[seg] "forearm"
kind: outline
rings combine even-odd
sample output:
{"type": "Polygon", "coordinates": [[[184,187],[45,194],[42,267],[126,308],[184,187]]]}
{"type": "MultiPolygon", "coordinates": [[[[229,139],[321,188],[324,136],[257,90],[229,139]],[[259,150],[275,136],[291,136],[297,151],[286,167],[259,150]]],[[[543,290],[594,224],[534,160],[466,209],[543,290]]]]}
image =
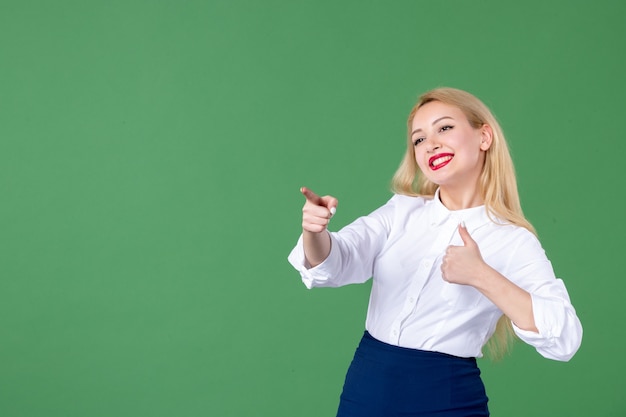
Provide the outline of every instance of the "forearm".
{"type": "Polygon", "coordinates": [[[327,258],[330,253],[331,247],[331,241],[329,232],[325,230],[319,233],[303,230],[303,243],[306,260],[310,267],[314,267],[322,263],[327,258]]]}
{"type": "Polygon", "coordinates": [[[508,317],[509,317],[518,328],[538,333],[534,317],[531,295],[526,291],[510,281],[496,270],[485,264],[483,272],[479,276],[474,286],[477,289],[488,298],[508,317]]]}

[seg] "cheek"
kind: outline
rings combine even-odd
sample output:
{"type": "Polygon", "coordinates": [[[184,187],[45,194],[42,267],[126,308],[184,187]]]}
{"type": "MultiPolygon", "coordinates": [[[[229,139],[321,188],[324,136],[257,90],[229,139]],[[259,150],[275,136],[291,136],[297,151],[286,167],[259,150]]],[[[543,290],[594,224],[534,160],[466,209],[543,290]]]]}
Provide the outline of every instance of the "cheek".
{"type": "Polygon", "coordinates": [[[419,149],[414,147],[413,149],[414,159],[419,163],[421,152],[420,154],[419,149]]]}
{"type": "Polygon", "coordinates": [[[425,161],[424,152],[421,152],[418,147],[417,150],[414,150],[414,155],[416,162],[420,169],[424,172],[427,168],[427,164],[425,161]]]}

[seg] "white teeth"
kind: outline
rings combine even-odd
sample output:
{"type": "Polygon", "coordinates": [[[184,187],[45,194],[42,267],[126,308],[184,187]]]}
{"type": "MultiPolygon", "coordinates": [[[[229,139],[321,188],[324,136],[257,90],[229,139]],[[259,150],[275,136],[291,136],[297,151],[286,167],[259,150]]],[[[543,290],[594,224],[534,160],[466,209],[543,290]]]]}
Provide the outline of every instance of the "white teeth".
{"type": "Polygon", "coordinates": [[[452,159],[452,156],[443,156],[445,157],[438,158],[434,160],[431,164],[432,168],[433,167],[437,166],[452,159]]]}

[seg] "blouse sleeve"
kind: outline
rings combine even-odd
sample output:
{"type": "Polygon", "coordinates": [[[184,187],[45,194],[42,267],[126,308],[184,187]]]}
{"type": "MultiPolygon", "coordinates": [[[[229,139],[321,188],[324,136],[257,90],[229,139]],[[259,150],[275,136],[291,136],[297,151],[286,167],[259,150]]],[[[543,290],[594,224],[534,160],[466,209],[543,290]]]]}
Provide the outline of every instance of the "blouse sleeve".
{"type": "Polygon", "coordinates": [[[569,361],[579,348],[582,340],[582,325],[571,302],[565,286],[562,280],[555,277],[552,266],[538,240],[533,236],[527,236],[520,245],[513,253],[513,257],[516,267],[513,273],[508,278],[530,293],[532,302],[535,324],[539,332],[526,331],[519,328],[513,324],[514,331],[521,340],[534,347],[543,356],[547,358],[562,361],[569,361]]]}
{"type": "Polygon", "coordinates": [[[361,217],[338,232],[330,232],[331,242],[331,250],[329,256],[320,264],[312,268],[306,262],[301,234],[295,247],[288,256],[288,260],[295,269],[299,271],[303,282],[307,288],[320,287],[337,287],[349,284],[366,282],[372,275],[374,260],[384,246],[390,231],[395,211],[396,200],[398,196],[394,196],[386,204],[367,216],[361,217]]]}

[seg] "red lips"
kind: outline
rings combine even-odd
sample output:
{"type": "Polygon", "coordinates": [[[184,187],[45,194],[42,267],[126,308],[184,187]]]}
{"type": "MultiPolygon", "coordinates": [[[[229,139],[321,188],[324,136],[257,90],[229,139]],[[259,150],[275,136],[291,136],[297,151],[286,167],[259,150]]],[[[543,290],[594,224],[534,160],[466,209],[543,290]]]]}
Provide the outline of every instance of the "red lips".
{"type": "Polygon", "coordinates": [[[442,168],[448,164],[453,158],[455,154],[449,153],[441,153],[435,155],[430,158],[428,162],[431,169],[433,170],[437,170],[442,168]]]}

